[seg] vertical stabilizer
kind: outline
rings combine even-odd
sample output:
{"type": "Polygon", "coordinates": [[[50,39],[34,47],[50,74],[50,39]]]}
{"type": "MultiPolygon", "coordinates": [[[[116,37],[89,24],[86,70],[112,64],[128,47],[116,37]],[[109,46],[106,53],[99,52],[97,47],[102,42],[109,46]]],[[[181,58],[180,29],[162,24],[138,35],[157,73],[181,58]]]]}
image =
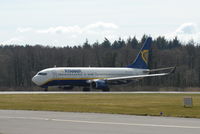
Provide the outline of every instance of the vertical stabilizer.
{"type": "Polygon", "coordinates": [[[149,55],[149,51],[151,47],[152,42],[152,38],[150,37],[148,37],[144,43],[143,47],[142,48],[137,56],[135,60],[132,64],[128,65],[129,68],[135,68],[144,69],[148,69],[148,63],[149,55]]]}

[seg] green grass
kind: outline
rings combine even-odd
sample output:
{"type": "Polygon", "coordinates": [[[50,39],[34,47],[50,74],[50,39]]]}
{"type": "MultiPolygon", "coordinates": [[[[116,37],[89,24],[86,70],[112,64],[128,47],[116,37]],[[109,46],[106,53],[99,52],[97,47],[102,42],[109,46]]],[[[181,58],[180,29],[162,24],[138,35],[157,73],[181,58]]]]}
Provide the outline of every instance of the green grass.
{"type": "Polygon", "coordinates": [[[188,95],[184,94],[14,94],[6,95],[1,93],[0,98],[0,109],[5,109],[28,110],[40,110],[55,111],[78,112],[83,112],[106,113],[120,114],[143,115],[148,115],[159,116],[161,112],[165,113],[162,115],[166,116],[183,117],[187,117],[200,118],[200,94],[192,94],[188,95]],[[193,100],[193,108],[183,108],[183,96],[192,96],[193,100]]]}

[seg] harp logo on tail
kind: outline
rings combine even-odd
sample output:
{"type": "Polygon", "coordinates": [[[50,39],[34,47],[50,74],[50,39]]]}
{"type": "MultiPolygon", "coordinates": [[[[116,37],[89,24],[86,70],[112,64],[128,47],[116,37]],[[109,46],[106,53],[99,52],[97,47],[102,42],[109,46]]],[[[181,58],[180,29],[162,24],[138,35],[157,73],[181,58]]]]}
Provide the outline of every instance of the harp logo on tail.
{"type": "Polygon", "coordinates": [[[148,64],[148,59],[149,55],[148,57],[149,53],[149,50],[145,50],[141,51],[141,56],[145,63],[148,64]]]}

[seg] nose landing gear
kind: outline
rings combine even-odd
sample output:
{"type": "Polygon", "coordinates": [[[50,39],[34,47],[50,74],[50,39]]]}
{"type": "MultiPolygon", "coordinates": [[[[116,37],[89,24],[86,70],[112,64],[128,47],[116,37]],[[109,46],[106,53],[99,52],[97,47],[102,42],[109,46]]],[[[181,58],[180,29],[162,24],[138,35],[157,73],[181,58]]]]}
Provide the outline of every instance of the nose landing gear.
{"type": "Polygon", "coordinates": [[[48,91],[48,87],[45,87],[44,90],[46,93],[48,91]]]}

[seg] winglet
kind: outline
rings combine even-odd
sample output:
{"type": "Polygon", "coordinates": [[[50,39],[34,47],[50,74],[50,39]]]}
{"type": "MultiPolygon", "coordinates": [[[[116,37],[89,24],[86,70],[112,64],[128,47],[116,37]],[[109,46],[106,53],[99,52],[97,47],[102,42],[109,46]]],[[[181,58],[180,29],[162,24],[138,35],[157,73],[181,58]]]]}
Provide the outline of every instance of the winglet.
{"type": "Polygon", "coordinates": [[[171,70],[170,74],[175,73],[176,67],[176,66],[171,70]]]}

